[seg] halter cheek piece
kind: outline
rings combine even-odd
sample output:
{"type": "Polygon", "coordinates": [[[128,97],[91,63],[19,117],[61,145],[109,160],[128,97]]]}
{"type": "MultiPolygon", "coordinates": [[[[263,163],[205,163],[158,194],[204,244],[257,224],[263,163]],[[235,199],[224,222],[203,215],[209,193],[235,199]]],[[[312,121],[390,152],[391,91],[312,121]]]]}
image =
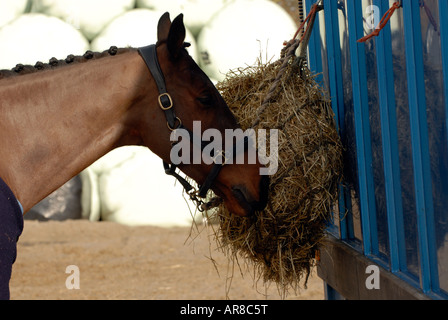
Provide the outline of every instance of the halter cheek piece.
{"type": "MultiPolygon", "coordinates": [[[[157,54],[156,45],[151,45],[149,46],[139,48],[138,51],[144,60],[158,88],[159,93],[158,102],[159,106],[164,112],[167,122],[167,126],[170,131],[174,131],[178,129],[184,129],[190,134],[190,141],[194,141],[192,131],[184,127],[184,126],[180,118],[175,115],[173,101],[171,97],[167,92],[165,81],[158,59],[157,54]]],[[[173,176],[179,181],[189,195],[192,200],[196,202],[200,211],[203,211],[202,206],[204,202],[196,197],[205,198],[208,192],[221,170],[231,156],[232,157],[236,153],[236,144],[230,154],[227,154],[223,151],[219,152],[214,159],[214,164],[204,183],[197,190],[185,179],[175,172],[177,167],[173,164],[169,164],[163,161],[163,164],[166,174],[173,176]],[[221,157],[221,161],[217,161],[219,157],[221,157]]],[[[246,135],[243,142],[245,151],[248,147],[248,138],[246,135]]],[[[202,141],[200,146],[202,151],[207,144],[207,142],[202,141]]]]}

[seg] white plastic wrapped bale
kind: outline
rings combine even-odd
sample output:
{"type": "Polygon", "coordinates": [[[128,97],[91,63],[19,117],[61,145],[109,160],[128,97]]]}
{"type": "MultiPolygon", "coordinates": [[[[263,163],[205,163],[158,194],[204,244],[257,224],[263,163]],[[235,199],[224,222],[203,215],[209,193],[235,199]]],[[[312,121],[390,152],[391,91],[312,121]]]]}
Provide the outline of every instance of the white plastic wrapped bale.
{"type": "Polygon", "coordinates": [[[88,167],[80,173],[80,176],[82,183],[81,203],[82,211],[81,215],[83,219],[87,219],[91,221],[99,221],[101,217],[100,216],[100,203],[98,185],[98,177],[91,167],[88,167]]]}
{"type": "Polygon", "coordinates": [[[135,0],[63,0],[33,0],[32,12],[39,12],[60,18],[65,21],[80,29],[87,38],[87,39],[92,40],[108,23],[121,14],[135,7],[135,0]]]}
{"type": "Polygon", "coordinates": [[[292,38],[297,29],[297,25],[289,14],[279,5],[268,0],[238,0],[230,3],[212,18],[202,30],[198,38],[198,45],[201,68],[210,76],[220,81],[224,79],[226,73],[230,70],[254,64],[258,58],[262,58],[264,62],[274,59],[278,59],[284,42],[292,38]]]}
{"type": "Polygon", "coordinates": [[[137,7],[149,8],[154,10],[163,12],[168,11],[172,16],[176,16],[180,13],[185,14],[185,24],[194,35],[198,35],[200,31],[212,16],[216,13],[227,3],[232,0],[155,0],[137,0],[137,7]]]}
{"type": "MultiPolygon", "coordinates": [[[[94,51],[102,51],[107,49],[111,46],[124,47],[141,47],[156,43],[157,39],[157,24],[163,12],[157,12],[147,9],[134,9],[123,14],[111,22],[91,44],[91,49],[94,51]]],[[[191,43],[191,47],[187,49],[188,51],[195,61],[198,61],[196,41],[187,27],[186,32],[186,41],[191,43]]],[[[175,16],[171,16],[171,20],[175,18],[175,16]]]]}
{"type": "Polygon", "coordinates": [[[28,4],[28,0],[0,0],[0,28],[18,17],[25,12],[26,9],[28,4]]]}
{"type": "Polygon", "coordinates": [[[128,225],[150,225],[163,227],[186,226],[191,226],[193,220],[188,206],[194,211],[194,204],[188,200],[188,205],[184,199],[182,185],[176,184],[174,178],[165,174],[162,164],[162,160],[148,149],[143,147],[122,147],[111,152],[97,161],[90,168],[98,175],[98,185],[101,213],[101,220],[115,222],[128,225]]]}
{"type": "Polygon", "coordinates": [[[85,53],[89,48],[89,43],[80,32],[68,24],[57,18],[48,16],[41,14],[24,14],[9,24],[0,29],[0,69],[9,69],[15,67],[18,63],[34,65],[37,61],[48,62],[50,58],[55,57],[59,59],[63,59],[70,54],[80,55],[85,53]]]}

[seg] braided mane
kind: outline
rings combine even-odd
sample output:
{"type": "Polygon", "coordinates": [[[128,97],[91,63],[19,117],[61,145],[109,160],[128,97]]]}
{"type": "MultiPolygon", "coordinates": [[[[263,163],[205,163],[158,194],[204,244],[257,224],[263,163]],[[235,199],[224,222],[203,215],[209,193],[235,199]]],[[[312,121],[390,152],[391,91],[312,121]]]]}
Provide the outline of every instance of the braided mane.
{"type": "Polygon", "coordinates": [[[94,60],[109,56],[113,56],[127,52],[137,50],[134,48],[123,48],[119,49],[115,46],[111,46],[110,49],[102,52],[98,52],[86,51],[85,55],[79,56],[69,55],[65,60],[59,60],[54,57],[50,59],[48,63],[38,62],[33,66],[29,65],[17,64],[13,69],[9,70],[0,70],[0,80],[3,79],[27,74],[34,73],[44,70],[54,69],[73,64],[83,63],[90,60],[94,60]]]}

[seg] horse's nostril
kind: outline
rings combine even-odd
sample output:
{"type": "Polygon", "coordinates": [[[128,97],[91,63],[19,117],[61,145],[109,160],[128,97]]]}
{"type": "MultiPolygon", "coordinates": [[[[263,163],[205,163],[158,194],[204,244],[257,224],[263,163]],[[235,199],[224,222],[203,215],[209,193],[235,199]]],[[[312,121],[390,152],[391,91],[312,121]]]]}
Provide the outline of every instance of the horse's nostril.
{"type": "Polygon", "coordinates": [[[269,187],[269,176],[263,176],[260,181],[258,200],[255,200],[254,195],[250,194],[245,186],[234,186],[232,189],[233,194],[243,208],[244,207],[248,212],[259,211],[264,210],[267,204],[269,187]]]}
{"type": "Polygon", "coordinates": [[[247,190],[245,187],[241,186],[234,186],[232,189],[233,194],[237,199],[240,202],[244,201],[244,202],[248,203],[250,202],[247,196],[247,190]]]}
{"type": "Polygon", "coordinates": [[[246,211],[246,215],[251,215],[253,212],[253,208],[247,196],[247,190],[245,187],[241,186],[236,186],[232,188],[233,197],[234,196],[235,197],[241,207],[246,211]]]}

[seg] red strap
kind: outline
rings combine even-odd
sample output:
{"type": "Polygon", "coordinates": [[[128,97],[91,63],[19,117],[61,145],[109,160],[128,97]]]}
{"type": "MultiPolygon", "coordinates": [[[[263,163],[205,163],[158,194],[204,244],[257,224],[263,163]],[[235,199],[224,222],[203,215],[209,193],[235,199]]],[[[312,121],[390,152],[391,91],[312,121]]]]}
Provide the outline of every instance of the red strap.
{"type": "MultiPolygon", "coordinates": [[[[317,14],[317,13],[320,9],[317,2],[316,4],[313,4],[309,13],[305,20],[302,23],[296,32],[293,38],[291,39],[295,40],[299,34],[301,30],[303,30],[305,26],[305,23],[309,22],[310,19],[317,14]]],[[[302,42],[304,38],[306,33],[309,32],[310,24],[308,24],[307,27],[300,40],[302,42]]],[[[288,43],[286,42],[283,44],[285,45],[288,43]]]]}
{"type": "Polygon", "coordinates": [[[396,1],[392,6],[385,14],[381,20],[378,26],[373,32],[366,36],[358,40],[357,42],[361,42],[359,43],[365,42],[375,36],[378,36],[381,30],[385,27],[395,11],[397,9],[401,7],[400,1],[396,1]]]}

